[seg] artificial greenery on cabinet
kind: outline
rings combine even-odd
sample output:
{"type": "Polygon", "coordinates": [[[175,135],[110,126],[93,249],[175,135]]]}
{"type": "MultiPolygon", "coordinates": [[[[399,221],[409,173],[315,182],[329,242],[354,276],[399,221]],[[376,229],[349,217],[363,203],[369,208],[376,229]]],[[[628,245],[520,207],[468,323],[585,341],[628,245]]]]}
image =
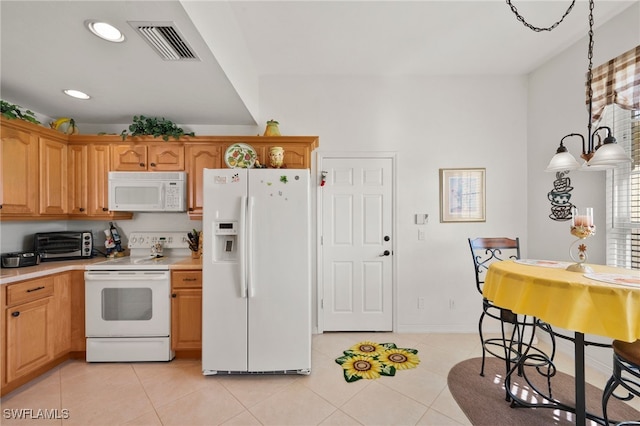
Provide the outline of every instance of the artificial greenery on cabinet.
{"type": "Polygon", "coordinates": [[[0,100],[0,114],[4,117],[8,119],[19,119],[30,122],[36,124],[42,124],[35,118],[35,113],[27,109],[28,110],[22,111],[23,108],[18,105],[12,104],[3,100],[0,100]]]}
{"type": "Polygon", "coordinates": [[[161,136],[163,140],[168,141],[170,136],[177,140],[183,136],[195,136],[195,132],[186,132],[171,121],[164,118],[147,117],[143,115],[138,116],[133,116],[133,122],[126,131],[126,129],[121,132],[122,139],[125,140],[128,135],[133,136],[143,136],[150,135],[154,137],[158,137],[161,136]]]}

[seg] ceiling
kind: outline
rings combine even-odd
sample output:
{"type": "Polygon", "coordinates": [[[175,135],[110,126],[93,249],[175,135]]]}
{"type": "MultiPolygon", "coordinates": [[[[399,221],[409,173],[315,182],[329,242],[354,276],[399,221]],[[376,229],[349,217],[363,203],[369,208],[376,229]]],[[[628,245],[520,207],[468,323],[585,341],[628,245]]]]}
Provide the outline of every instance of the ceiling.
{"type": "MultiPolygon", "coordinates": [[[[0,5],[0,94],[3,99],[53,118],[66,116],[75,118],[78,123],[108,124],[130,123],[134,115],[165,117],[178,124],[253,125],[261,118],[257,106],[260,77],[272,75],[364,75],[387,76],[420,75],[525,75],[587,34],[588,2],[579,0],[564,22],[551,32],[533,32],[519,23],[505,1],[268,1],[19,1],[1,0],[0,5]],[[198,60],[164,61],[135,30],[130,21],[150,23],[172,23],[197,56],[198,60]],[[91,34],[84,25],[86,19],[100,19],[115,25],[125,33],[126,42],[118,44],[104,41],[91,34]],[[88,92],[93,99],[85,101],[70,98],[61,92],[68,87],[88,92]]],[[[526,20],[536,26],[550,26],[563,15],[571,1],[511,1],[526,20]]],[[[602,1],[597,2],[594,10],[596,27],[638,1],[602,1]]]]}

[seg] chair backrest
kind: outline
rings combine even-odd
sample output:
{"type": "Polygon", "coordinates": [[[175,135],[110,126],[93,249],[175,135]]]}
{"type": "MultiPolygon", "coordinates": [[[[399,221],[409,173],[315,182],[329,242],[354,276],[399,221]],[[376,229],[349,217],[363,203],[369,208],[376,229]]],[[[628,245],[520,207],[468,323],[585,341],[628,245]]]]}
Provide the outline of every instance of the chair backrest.
{"type": "Polygon", "coordinates": [[[476,286],[479,293],[482,294],[482,287],[484,283],[486,272],[492,262],[510,259],[519,259],[520,255],[519,238],[512,239],[501,237],[482,238],[468,239],[473,259],[476,279],[476,286]]]}

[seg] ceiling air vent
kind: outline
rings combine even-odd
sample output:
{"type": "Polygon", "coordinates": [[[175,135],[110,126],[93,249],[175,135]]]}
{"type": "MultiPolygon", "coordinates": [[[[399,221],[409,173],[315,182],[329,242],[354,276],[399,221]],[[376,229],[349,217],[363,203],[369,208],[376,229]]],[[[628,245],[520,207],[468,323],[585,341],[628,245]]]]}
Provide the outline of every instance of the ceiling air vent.
{"type": "Polygon", "coordinates": [[[194,60],[200,60],[189,45],[183,38],[175,26],[172,22],[159,23],[141,22],[128,22],[149,44],[161,56],[163,60],[173,61],[194,60]]]}

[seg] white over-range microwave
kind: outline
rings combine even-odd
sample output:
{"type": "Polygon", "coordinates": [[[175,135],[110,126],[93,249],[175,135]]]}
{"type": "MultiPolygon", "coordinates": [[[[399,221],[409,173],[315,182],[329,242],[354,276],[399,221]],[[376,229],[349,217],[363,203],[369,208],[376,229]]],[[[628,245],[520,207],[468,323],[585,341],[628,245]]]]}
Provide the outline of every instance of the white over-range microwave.
{"type": "Polygon", "coordinates": [[[168,212],[186,212],[186,172],[109,172],[108,177],[109,201],[109,210],[113,211],[168,212]]]}

